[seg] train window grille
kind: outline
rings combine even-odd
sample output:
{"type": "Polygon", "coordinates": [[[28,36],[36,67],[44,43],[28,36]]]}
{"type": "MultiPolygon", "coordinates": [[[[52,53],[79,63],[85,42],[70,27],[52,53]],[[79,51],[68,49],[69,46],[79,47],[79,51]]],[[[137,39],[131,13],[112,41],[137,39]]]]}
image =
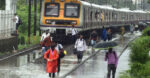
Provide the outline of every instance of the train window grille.
{"type": "Polygon", "coordinates": [[[90,16],[90,20],[92,20],[92,16],[93,12],[91,10],[90,16]]]}
{"type": "Polygon", "coordinates": [[[80,4],[72,3],[66,3],[65,6],[65,11],[64,15],[65,17],[69,17],[78,18],[80,15],[80,4]]]}
{"type": "Polygon", "coordinates": [[[96,22],[98,19],[98,12],[96,10],[95,15],[96,22]]]}
{"type": "Polygon", "coordinates": [[[46,3],[45,6],[45,16],[47,16],[58,17],[59,15],[59,11],[60,7],[59,3],[46,3]]]}

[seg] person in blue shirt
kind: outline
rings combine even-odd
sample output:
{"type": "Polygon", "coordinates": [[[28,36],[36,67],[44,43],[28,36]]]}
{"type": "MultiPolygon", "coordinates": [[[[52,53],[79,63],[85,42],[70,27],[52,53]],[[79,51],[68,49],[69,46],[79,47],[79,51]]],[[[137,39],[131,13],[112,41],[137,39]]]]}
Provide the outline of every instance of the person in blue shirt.
{"type": "Polygon", "coordinates": [[[106,41],[107,39],[107,31],[105,27],[103,26],[102,32],[101,36],[102,40],[106,41]]]}

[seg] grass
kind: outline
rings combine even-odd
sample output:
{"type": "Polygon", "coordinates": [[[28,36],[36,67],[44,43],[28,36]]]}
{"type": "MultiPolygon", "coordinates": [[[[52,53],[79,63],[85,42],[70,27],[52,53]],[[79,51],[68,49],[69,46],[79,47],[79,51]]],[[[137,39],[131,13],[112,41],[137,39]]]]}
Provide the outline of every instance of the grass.
{"type": "MultiPolygon", "coordinates": [[[[24,37],[24,44],[20,44],[19,42],[18,48],[18,50],[25,49],[23,48],[28,48],[33,45],[41,43],[40,42],[40,36],[38,35],[37,34],[35,38],[33,35],[34,34],[31,34],[30,39],[30,44],[28,44],[28,38],[27,34],[25,34],[19,33],[19,38],[20,40],[18,41],[21,42],[21,39],[20,38],[23,37],[24,37]]],[[[39,32],[35,33],[38,34],[39,34],[39,32]]]]}
{"type": "Polygon", "coordinates": [[[7,55],[5,54],[10,54],[12,52],[0,52],[0,56],[7,55]]]}
{"type": "Polygon", "coordinates": [[[0,52],[0,56],[1,56],[5,54],[4,52],[0,52]]]}

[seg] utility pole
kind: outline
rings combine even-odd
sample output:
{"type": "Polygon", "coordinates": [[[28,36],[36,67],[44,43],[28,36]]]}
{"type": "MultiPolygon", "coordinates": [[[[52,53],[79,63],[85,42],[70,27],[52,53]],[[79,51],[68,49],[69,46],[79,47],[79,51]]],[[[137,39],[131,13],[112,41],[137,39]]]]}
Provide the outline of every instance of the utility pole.
{"type": "Polygon", "coordinates": [[[28,44],[30,44],[30,38],[31,28],[30,30],[31,24],[31,0],[29,0],[29,1],[28,14],[28,44]]]}
{"type": "MultiPolygon", "coordinates": [[[[42,4],[42,0],[40,0],[40,13],[39,17],[41,18],[41,12],[42,4]]],[[[39,24],[39,36],[41,36],[40,24],[40,21],[39,24]]],[[[39,20],[40,20],[40,19],[39,18],[39,20]]]]}
{"type": "Polygon", "coordinates": [[[34,0],[34,41],[36,41],[36,23],[37,19],[36,21],[37,13],[37,0],[34,0]]]}

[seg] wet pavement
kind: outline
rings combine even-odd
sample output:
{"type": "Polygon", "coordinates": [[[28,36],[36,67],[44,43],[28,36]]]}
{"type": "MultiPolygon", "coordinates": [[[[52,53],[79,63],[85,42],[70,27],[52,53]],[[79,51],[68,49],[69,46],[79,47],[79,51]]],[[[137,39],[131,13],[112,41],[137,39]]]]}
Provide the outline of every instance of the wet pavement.
{"type": "MultiPolygon", "coordinates": [[[[107,69],[107,62],[104,61],[104,59],[105,51],[99,51],[95,56],[88,60],[82,65],[81,64],[80,68],[76,62],[77,61],[76,56],[72,55],[66,56],[62,59],[61,70],[59,76],[56,77],[63,77],[64,75],[68,76],[65,78],[104,78],[106,77],[107,69]],[[70,74],[67,72],[69,72],[73,69],[77,69],[76,68],[78,69],[74,71],[70,74]]],[[[10,65],[6,65],[0,64],[0,78],[36,78],[49,78],[48,75],[49,74],[45,72],[45,68],[43,64],[37,64],[33,62],[19,67],[17,67],[11,66],[11,63],[8,64],[10,65]]],[[[139,34],[134,34],[134,36],[129,34],[126,34],[125,39],[126,37],[124,44],[119,46],[115,47],[115,51],[116,50],[118,55],[119,55],[123,52],[121,52],[125,46],[128,42],[129,41],[136,37],[139,34]]],[[[91,48],[89,47],[87,51],[84,54],[83,60],[85,60],[92,54],[91,52],[91,48]]],[[[121,42],[117,39],[119,39],[119,34],[116,38],[118,42],[121,42]]],[[[123,70],[118,70],[121,71],[123,70]]],[[[121,69],[123,69],[122,67],[121,69]]]]}
{"type": "MultiPolygon", "coordinates": [[[[107,73],[107,63],[108,62],[104,61],[104,58],[106,51],[99,51],[95,56],[90,59],[85,63],[79,67],[76,71],[74,71],[69,75],[65,78],[106,78],[107,76],[106,77],[107,73]]],[[[141,34],[139,34],[135,33],[137,34],[133,34],[136,36],[129,36],[127,33],[126,37],[127,37],[125,41],[124,45],[120,45],[114,48],[114,49],[117,53],[117,55],[121,55],[119,59],[118,66],[116,74],[116,77],[119,78],[120,73],[125,71],[129,69],[129,54],[130,50],[128,49],[127,48],[124,52],[123,50],[124,48],[126,44],[127,46],[127,43],[137,37],[137,36],[141,34]],[[122,52],[123,51],[123,54],[122,52]]]]}
{"type": "Polygon", "coordinates": [[[118,64],[118,66],[116,72],[116,78],[121,78],[118,76],[121,76],[119,75],[126,71],[130,69],[129,62],[130,64],[130,48],[127,48],[123,53],[119,59],[118,64]]]}

